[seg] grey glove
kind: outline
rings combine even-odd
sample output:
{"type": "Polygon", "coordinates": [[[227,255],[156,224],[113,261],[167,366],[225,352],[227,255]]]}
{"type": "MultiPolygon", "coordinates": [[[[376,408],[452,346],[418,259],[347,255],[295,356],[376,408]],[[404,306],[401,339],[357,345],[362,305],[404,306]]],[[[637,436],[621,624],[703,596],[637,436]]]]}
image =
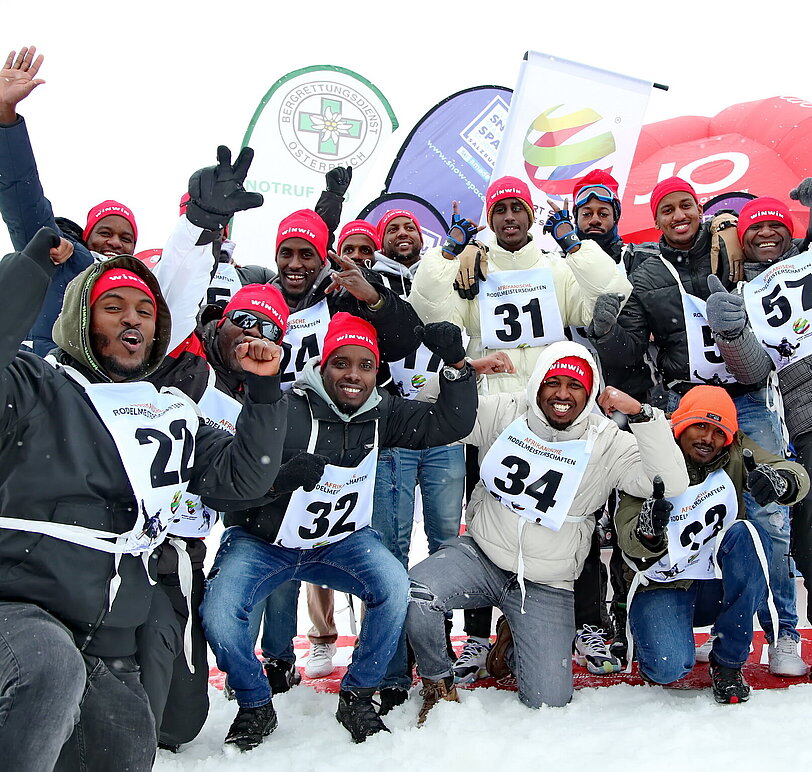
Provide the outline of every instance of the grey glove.
{"type": "Polygon", "coordinates": [[[739,336],[747,324],[747,317],[743,296],[739,294],[734,294],[727,291],[718,277],[710,274],[707,279],[708,288],[712,294],[708,298],[706,306],[706,317],[711,330],[726,339],[732,340],[739,336]]]}
{"type": "Polygon", "coordinates": [[[789,195],[792,200],[797,200],[804,206],[812,208],[812,177],[808,177],[801,181],[798,186],[790,191],[789,195]]]}
{"type": "Polygon", "coordinates": [[[745,469],[747,473],[747,488],[758,505],[762,507],[770,503],[791,500],[797,492],[797,486],[791,474],[785,470],[777,470],[767,464],[757,464],[750,449],[746,447],[743,451],[743,458],[745,469]]]}
{"type": "Polygon", "coordinates": [[[326,187],[329,192],[342,197],[344,196],[351,182],[352,176],[352,166],[342,167],[339,166],[332,169],[326,173],[326,187]]]}
{"type": "Polygon", "coordinates": [[[607,293],[599,296],[595,303],[592,321],[589,326],[588,334],[592,337],[599,338],[610,332],[614,327],[621,309],[621,303],[625,299],[625,295],[618,293],[607,293]]]}

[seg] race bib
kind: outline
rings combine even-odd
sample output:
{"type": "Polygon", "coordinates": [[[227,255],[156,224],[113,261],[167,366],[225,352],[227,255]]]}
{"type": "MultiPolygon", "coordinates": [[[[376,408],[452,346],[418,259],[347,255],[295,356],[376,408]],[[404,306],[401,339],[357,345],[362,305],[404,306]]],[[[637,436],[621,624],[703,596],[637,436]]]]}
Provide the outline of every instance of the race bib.
{"type": "Polygon", "coordinates": [[[717,385],[734,382],[735,378],[729,371],[715,342],[712,331],[706,320],[706,302],[700,298],[682,292],[682,298],[689,357],[689,380],[694,383],[717,385]]]}
{"type": "Polygon", "coordinates": [[[209,304],[215,304],[224,308],[228,303],[236,292],[240,290],[242,285],[234,265],[230,263],[218,263],[216,272],[210,283],[207,293],[206,302],[209,304]]]}
{"type": "Polygon", "coordinates": [[[519,516],[558,532],[567,517],[587,466],[594,439],[555,443],[542,440],[530,430],[524,418],[518,418],[500,434],[486,454],[480,467],[480,477],[486,489],[506,507],[519,516]]]}
{"type": "Polygon", "coordinates": [[[482,344],[484,348],[508,349],[526,347],[539,347],[565,338],[562,320],[555,291],[552,274],[550,268],[537,268],[525,270],[492,272],[480,285],[479,303],[482,344]]]}
{"type": "Polygon", "coordinates": [[[421,346],[404,359],[389,363],[390,372],[393,382],[397,387],[400,394],[407,399],[413,399],[425,385],[428,379],[440,371],[443,363],[440,357],[428,350],[425,346],[421,346]]]}
{"type": "Polygon", "coordinates": [[[685,579],[713,579],[715,575],[714,550],[716,537],[725,526],[737,518],[738,501],[734,484],[725,471],[720,469],[712,473],[701,483],[690,487],[681,496],[668,499],[674,505],[667,528],[668,551],[659,561],[644,572],[649,579],[659,582],[667,582],[685,579]]]}
{"type": "Polygon", "coordinates": [[[281,389],[286,390],[290,389],[303,370],[306,364],[312,357],[321,355],[324,339],[330,319],[330,315],[326,298],[313,306],[295,313],[289,316],[284,340],[281,344],[283,350],[280,368],[281,375],[281,389]]]}
{"type": "Polygon", "coordinates": [[[747,312],[753,332],[773,361],[777,371],[812,354],[812,253],[808,251],[770,266],[758,276],[744,285],[743,292],[747,312]]]}

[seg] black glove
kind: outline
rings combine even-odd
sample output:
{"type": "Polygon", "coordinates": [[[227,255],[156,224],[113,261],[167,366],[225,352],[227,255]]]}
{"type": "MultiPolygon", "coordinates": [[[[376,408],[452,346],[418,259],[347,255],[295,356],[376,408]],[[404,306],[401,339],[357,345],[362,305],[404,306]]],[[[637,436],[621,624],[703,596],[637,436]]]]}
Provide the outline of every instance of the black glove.
{"type": "Polygon", "coordinates": [[[442,248],[444,252],[458,256],[478,233],[478,226],[474,223],[464,218],[457,214],[453,214],[451,225],[446,235],[446,240],[442,248]]]}
{"type": "Polygon", "coordinates": [[[328,191],[338,196],[344,196],[351,182],[353,170],[351,166],[343,167],[338,166],[332,169],[326,173],[326,187],[328,191]]]}
{"type": "Polygon", "coordinates": [[[243,147],[234,165],[231,164],[231,151],[225,146],[219,146],[217,150],[218,165],[197,170],[190,178],[189,183],[190,200],[187,206],[186,215],[191,223],[207,230],[218,230],[224,227],[236,212],[261,206],[264,200],[261,194],[247,192],[242,186],[253,158],[253,150],[248,147],[243,147]]]}
{"type": "Polygon", "coordinates": [[[728,292],[718,277],[712,274],[707,277],[707,282],[709,289],[712,294],[708,297],[706,307],[706,318],[712,331],[729,340],[737,338],[745,328],[747,321],[747,316],[742,295],[728,292]]]}
{"type": "Polygon", "coordinates": [[[445,364],[454,364],[465,359],[465,351],[462,344],[462,335],[460,330],[455,324],[444,322],[431,323],[423,327],[417,326],[414,331],[417,339],[433,353],[437,354],[445,364]]]}
{"type": "Polygon", "coordinates": [[[626,296],[620,293],[607,293],[599,296],[596,300],[593,312],[593,317],[589,326],[588,335],[595,338],[599,338],[604,336],[614,328],[621,309],[621,304],[626,296]]]}
{"type": "Polygon", "coordinates": [[[323,455],[300,452],[281,466],[278,473],[272,489],[276,493],[290,493],[301,487],[306,491],[312,491],[318,483],[324,471],[325,466],[329,463],[329,459],[323,455]]]}
{"type": "Polygon", "coordinates": [[[801,181],[798,186],[790,191],[789,195],[792,200],[797,200],[804,206],[812,208],[812,177],[808,177],[801,181]]]}
{"type": "Polygon", "coordinates": [[[581,243],[569,218],[569,213],[567,209],[551,212],[543,227],[543,232],[551,234],[556,242],[566,255],[581,243]]]}
{"type": "Polygon", "coordinates": [[[60,237],[51,227],[41,227],[31,239],[21,252],[37,263],[47,264],[51,262],[49,253],[51,249],[59,247],[60,243],[60,237]]]}
{"type": "Polygon", "coordinates": [[[743,453],[743,458],[745,469],[747,473],[747,488],[759,506],[764,506],[770,503],[785,501],[791,499],[797,490],[797,485],[791,474],[783,470],[777,470],[767,464],[757,464],[750,449],[744,448],[743,453]]]}
{"type": "Polygon", "coordinates": [[[673,504],[664,498],[665,487],[661,476],[657,475],[653,481],[653,496],[644,501],[638,518],[636,533],[643,543],[650,547],[650,542],[658,542],[663,538],[670,518],[670,514],[673,508],[673,504]]]}

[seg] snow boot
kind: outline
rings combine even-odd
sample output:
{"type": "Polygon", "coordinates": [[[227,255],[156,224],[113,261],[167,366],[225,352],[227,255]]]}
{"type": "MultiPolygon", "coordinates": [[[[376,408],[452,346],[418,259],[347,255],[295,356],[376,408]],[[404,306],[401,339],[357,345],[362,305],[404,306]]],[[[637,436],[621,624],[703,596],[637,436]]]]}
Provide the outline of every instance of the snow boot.
{"type": "Polygon", "coordinates": [[[280,659],[265,659],[263,662],[263,667],[273,695],[277,695],[287,692],[292,687],[298,685],[301,681],[301,675],[294,664],[280,659]]]}
{"type": "Polygon", "coordinates": [[[743,676],[741,668],[732,668],[721,665],[716,660],[712,651],[709,658],[709,672],[711,677],[714,699],[721,704],[736,704],[740,702],[745,702],[749,699],[750,689],[743,676]]]}
{"type": "Polygon", "coordinates": [[[277,726],[277,716],[271,701],[263,706],[251,708],[240,708],[225,738],[225,744],[234,744],[242,751],[250,750],[258,746],[277,726]]]}
{"type": "Polygon", "coordinates": [[[382,731],[388,732],[390,731],[381,720],[372,698],[376,690],[372,688],[357,688],[349,690],[342,689],[339,693],[339,700],[336,718],[350,733],[355,743],[362,743],[370,736],[382,731]]]}
{"type": "Polygon", "coordinates": [[[500,616],[496,625],[496,641],[492,646],[488,655],[486,663],[488,673],[494,678],[499,680],[512,674],[511,673],[507,659],[508,652],[513,646],[512,633],[505,616],[500,616]]]}
{"type": "Polygon", "coordinates": [[[379,693],[380,705],[379,716],[384,716],[396,707],[400,706],[408,700],[409,694],[407,689],[396,686],[382,688],[379,693]]]}
{"type": "Polygon", "coordinates": [[[423,687],[418,694],[424,699],[418,715],[417,726],[422,726],[426,719],[429,712],[439,701],[444,700],[460,703],[453,675],[450,675],[438,681],[434,681],[424,678],[422,679],[423,687]]]}

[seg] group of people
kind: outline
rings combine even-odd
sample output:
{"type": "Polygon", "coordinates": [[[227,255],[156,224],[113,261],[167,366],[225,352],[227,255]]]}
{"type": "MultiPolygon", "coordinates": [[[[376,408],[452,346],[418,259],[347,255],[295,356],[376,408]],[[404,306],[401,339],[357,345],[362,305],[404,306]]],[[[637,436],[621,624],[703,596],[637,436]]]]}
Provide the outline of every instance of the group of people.
{"type": "MultiPolygon", "coordinates": [[[[199,734],[208,713],[208,650],[212,651],[239,707],[224,742],[248,752],[278,726],[272,697],[300,682],[293,649],[300,581],[306,582],[313,629],[307,671],[313,678],[331,672],[336,638],[332,590],[358,597],[364,608],[357,644],[340,687],[336,716],[356,743],[387,729],[382,717],[408,701],[416,672],[421,681],[418,725],[440,702],[459,701],[457,686],[485,675],[516,677],[519,699],[531,708],[566,705],[573,697],[572,657],[595,673],[615,672],[634,659],[645,681],[670,685],[705,657],[718,703],[737,703],[750,697],[742,672],[757,615],[769,641],[769,669],[779,675],[803,677],[791,553],[805,578],[812,576],[812,508],[808,502],[812,423],[808,392],[812,258],[792,236],[792,216],[781,200],[765,197],[706,222],[693,186],[678,177],[658,182],[650,201],[659,243],[624,244],[618,234],[621,207],[616,181],[606,172],[592,172],[574,185],[571,211],[552,202],[544,227],[560,251],[542,251],[531,233],[538,212],[526,183],[512,176],[493,180],[484,199],[490,243],[478,240],[483,227],[455,210],[443,246],[426,250],[415,214],[391,209],[376,223],[351,220],[337,233],[352,169],[334,168],[316,208],[295,211],[278,224],[273,269],[236,265],[226,227],[234,214],[263,204],[242,186],[254,153],[217,148],[217,163],[192,174],[176,226],[162,249],[137,253],[138,228],[132,209],[111,198],[90,209],[85,227],[55,215],[42,187],[19,103],[38,86],[42,56],[28,48],[10,54],[0,75],[0,209],[16,251],[0,262],[7,298],[0,331],[3,476],[0,489],[0,741],[9,769],[151,769],[157,747],[176,750],[199,734]],[[608,517],[614,537],[612,619],[607,619],[597,523],[608,517]],[[416,488],[420,487],[429,557],[409,567],[416,488]],[[465,608],[467,640],[458,658],[449,643],[452,610],[465,608]],[[204,576],[205,538],[219,517],[226,526],[209,574],[204,576]],[[693,627],[713,624],[710,643],[696,651],[693,627]],[[491,643],[492,607],[501,613],[491,643]]],[[[790,194],[812,205],[812,179],[790,194]]]]}

